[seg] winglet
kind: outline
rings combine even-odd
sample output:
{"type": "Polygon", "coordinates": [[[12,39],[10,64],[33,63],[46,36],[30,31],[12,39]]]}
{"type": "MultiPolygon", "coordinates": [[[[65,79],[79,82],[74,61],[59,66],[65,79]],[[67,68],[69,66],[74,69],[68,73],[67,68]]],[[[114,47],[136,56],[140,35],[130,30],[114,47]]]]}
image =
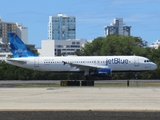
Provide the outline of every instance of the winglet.
{"type": "Polygon", "coordinates": [[[8,36],[10,43],[11,50],[14,58],[25,57],[31,57],[32,55],[32,57],[36,55],[29,50],[29,49],[18,36],[14,33],[8,33],[8,36]]]}

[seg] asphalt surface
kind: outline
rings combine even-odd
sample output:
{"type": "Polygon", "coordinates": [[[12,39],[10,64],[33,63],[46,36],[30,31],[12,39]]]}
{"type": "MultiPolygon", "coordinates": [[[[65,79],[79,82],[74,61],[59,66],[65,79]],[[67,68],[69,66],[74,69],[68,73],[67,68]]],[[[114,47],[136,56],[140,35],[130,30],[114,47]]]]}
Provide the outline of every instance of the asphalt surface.
{"type": "Polygon", "coordinates": [[[155,111],[159,111],[160,109],[160,88],[158,87],[124,87],[107,87],[109,88],[103,87],[53,87],[49,88],[0,88],[0,110],[55,110],[59,111],[60,110],[64,111],[69,110],[69,111],[76,110],[76,111],[83,110],[87,111],[88,110],[103,110],[105,111],[114,110],[127,111],[125,110],[132,111],[137,110],[142,111],[146,110],[155,111]]]}
{"type": "MultiPolygon", "coordinates": [[[[6,88],[2,87],[4,88],[0,88],[0,120],[138,120],[156,120],[160,119],[160,87],[146,87],[130,88],[124,87],[118,88],[110,87],[112,88],[94,87],[65,87],[43,88],[6,88]]],[[[13,84],[13,82],[10,83],[13,84]]]]}
{"type": "Polygon", "coordinates": [[[132,111],[128,112],[122,111],[119,112],[115,111],[1,111],[0,114],[0,120],[159,120],[160,118],[160,112],[138,112],[132,111]]]}

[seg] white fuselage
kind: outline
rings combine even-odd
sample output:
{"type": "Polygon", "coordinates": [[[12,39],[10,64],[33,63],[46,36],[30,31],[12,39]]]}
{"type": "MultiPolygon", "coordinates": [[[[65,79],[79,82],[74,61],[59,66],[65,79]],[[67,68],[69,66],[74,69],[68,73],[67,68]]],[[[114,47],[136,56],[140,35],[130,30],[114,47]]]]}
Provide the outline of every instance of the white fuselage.
{"type": "Polygon", "coordinates": [[[69,56],[65,57],[61,56],[62,57],[35,57],[17,58],[10,58],[6,60],[7,63],[21,67],[37,70],[44,71],[66,72],[86,71],[88,69],[87,65],[94,66],[95,69],[97,65],[97,69],[100,67],[98,66],[102,66],[110,68],[113,72],[116,71],[120,72],[121,71],[144,71],[153,70],[157,68],[157,66],[155,63],[151,62],[147,58],[138,56],[69,56]],[[79,66],[79,65],[82,67],[72,66],[69,64],[71,63],[75,64],[79,66]],[[64,64],[65,61],[68,64],[64,64]]]}

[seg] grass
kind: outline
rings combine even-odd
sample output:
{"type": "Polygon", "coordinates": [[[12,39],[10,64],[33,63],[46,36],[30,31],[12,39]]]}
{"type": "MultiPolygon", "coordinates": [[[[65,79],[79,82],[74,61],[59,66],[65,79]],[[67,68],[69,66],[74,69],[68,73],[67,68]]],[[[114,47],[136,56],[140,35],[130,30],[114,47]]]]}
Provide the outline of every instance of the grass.
{"type": "MultiPolygon", "coordinates": [[[[160,87],[160,82],[146,83],[142,82],[138,82],[138,86],[141,87],[160,87]]],[[[137,86],[136,82],[132,83],[129,85],[133,87],[135,86],[136,87],[137,86]]]]}
{"type": "MultiPolygon", "coordinates": [[[[52,87],[61,87],[60,84],[21,84],[13,86],[15,88],[37,88],[52,87]]],[[[159,82],[155,83],[157,82],[151,83],[138,82],[138,84],[135,82],[130,82],[129,87],[160,87],[160,83],[159,82]]],[[[127,87],[127,84],[125,83],[95,83],[94,87],[127,87]]],[[[66,87],[65,85],[64,87],[66,87]]],[[[69,87],[71,87],[70,85],[69,87]]]]}
{"type": "MultiPolygon", "coordinates": [[[[44,84],[40,83],[38,84],[39,83],[33,84],[0,84],[0,87],[4,87],[15,88],[39,88],[54,87],[61,87],[60,84],[60,82],[56,82],[58,83],[51,83],[53,84],[49,83],[48,84],[46,83],[44,84]]],[[[160,87],[160,81],[153,81],[155,82],[149,81],[145,82],[141,81],[140,80],[137,84],[136,81],[130,81],[129,86],[130,87],[160,87]]],[[[126,82],[122,83],[117,83],[119,82],[115,83],[104,83],[106,82],[102,83],[97,83],[97,81],[94,85],[94,87],[127,87],[127,82],[125,83],[126,82]]],[[[64,87],[68,87],[66,86],[61,86],[64,87]]],[[[73,86],[68,86],[71,87],[73,86]]],[[[76,87],[78,87],[77,85],[76,87]]]]}
{"type": "MultiPolygon", "coordinates": [[[[141,87],[160,87],[160,82],[153,82],[155,83],[148,82],[144,83],[146,82],[137,82],[139,83],[134,82],[130,82],[129,85],[129,87],[138,87],[136,86],[141,87]]],[[[101,84],[97,83],[96,85],[95,83],[95,87],[127,87],[127,83],[106,83],[102,84],[101,82],[101,84]]]]}
{"type": "Polygon", "coordinates": [[[17,88],[38,88],[51,87],[60,87],[60,85],[58,84],[13,84],[15,85],[11,84],[13,85],[0,85],[0,87],[4,87],[17,88]]]}

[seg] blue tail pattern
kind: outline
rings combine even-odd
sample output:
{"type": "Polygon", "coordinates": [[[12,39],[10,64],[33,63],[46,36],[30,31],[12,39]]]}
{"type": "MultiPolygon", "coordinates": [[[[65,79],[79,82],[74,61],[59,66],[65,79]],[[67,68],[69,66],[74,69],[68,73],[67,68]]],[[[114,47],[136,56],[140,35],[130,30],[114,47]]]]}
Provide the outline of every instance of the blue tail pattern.
{"type": "Polygon", "coordinates": [[[28,48],[18,36],[14,33],[8,33],[8,36],[10,43],[11,50],[14,58],[25,57],[32,57],[36,55],[31,51],[28,49],[28,48]]]}

